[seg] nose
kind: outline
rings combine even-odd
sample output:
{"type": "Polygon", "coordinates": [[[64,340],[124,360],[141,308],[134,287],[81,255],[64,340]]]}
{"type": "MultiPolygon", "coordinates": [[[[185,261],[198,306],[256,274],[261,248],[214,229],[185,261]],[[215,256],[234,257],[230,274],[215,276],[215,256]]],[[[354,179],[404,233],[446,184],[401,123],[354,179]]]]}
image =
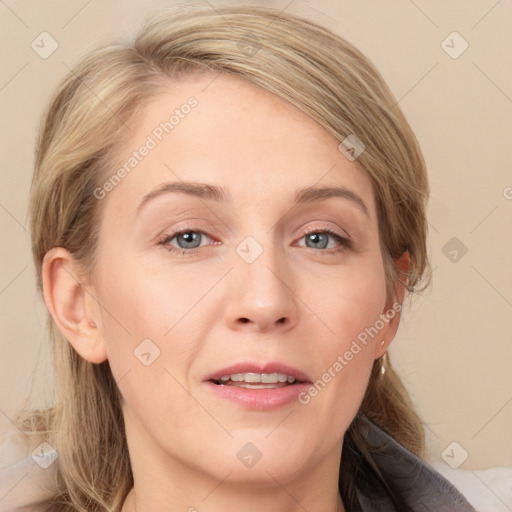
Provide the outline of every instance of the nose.
{"type": "Polygon", "coordinates": [[[296,283],[293,272],[282,249],[269,243],[263,246],[250,237],[247,241],[241,243],[233,257],[233,271],[229,274],[228,298],[225,310],[225,319],[230,328],[234,330],[246,329],[266,333],[276,329],[283,331],[291,329],[297,324],[299,299],[295,291],[296,283]]]}

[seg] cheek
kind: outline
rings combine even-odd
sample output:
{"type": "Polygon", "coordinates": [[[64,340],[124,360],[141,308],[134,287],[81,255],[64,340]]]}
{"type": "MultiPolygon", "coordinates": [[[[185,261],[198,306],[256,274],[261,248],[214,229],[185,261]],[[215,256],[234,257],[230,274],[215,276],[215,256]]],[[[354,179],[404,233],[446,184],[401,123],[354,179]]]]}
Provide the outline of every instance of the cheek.
{"type": "MultiPolygon", "coordinates": [[[[132,396],[137,397],[141,387],[147,390],[164,390],[166,386],[164,380],[173,380],[163,369],[175,367],[171,362],[176,360],[184,362],[187,349],[186,338],[175,336],[181,326],[180,322],[186,314],[193,299],[191,287],[185,287],[172,278],[163,279],[161,274],[158,279],[147,269],[133,268],[127,265],[127,261],[116,262],[105,260],[105,264],[98,276],[97,282],[101,284],[94,291],[101,306],[102,334],[106,347],[109,363],[116,380],[126,377],[126,387],[131,380],[139,383],[132,396]]],[[[153,398],[158,402],[158,395],[153,398]]]]}
{"type": "Polygon", "coordinates": [[[169,429],[193,429],[194,422],[204,421],[204,415],[183,387],[186,383],[185,377],[195,348],[190,346],[190,339],[183,333],[188,331],[187,312],[198,299],[193,287],[184,285],[184,280],[164,278],[162,269],[148,269],[144,270],[123,266],[123,262],[114,265],[106,263],[98,281],[102,284],[97,294],[102,306],[103,334],[107,349],[109,364],[125,404],[137,423],[149,426],[148,418],[164,417],[169,429]],[[181,414],[169,414],[170,410],[181,414]]]}
{"type": "MultiPolygon", "coordinates": [[[[322,279],[322,286],[318,287],[319,281],[308,283],[304,289],[308,291],[308,300],[314,304],[313,310],[317,311],[322,324],[319,328],[323,330],[322,339],[331,341],[325,344],[330,348],[331,353],[348,350],[352,341],[358,337],[364,338],[364,334],[368,328],[375,324],[383,310],[385,303],[385,279],[383,266],[381,261],[372,258],[367,261],[361,260],[360,265],[348,266],[343,268],[335,275],[322,279]]],[[[370,336],[367,341],[372,341],[370,336]]]]}
{"type": "Polygon", "coordinates": [[[127,258],[116,263],[113,259],[106,259],[97,281],[101,284],[96,291],[102,305],[103,335],[106,344],[109,364],[124,401],[142,424],[154,416],[165,416],[171,423],[170,428],[193,429],[194,425],[205,421],[205,415],[182,386],[189,387],[188,374],[201,345],[193,340],[200,339],[196,331],[208,301],[200,301],[202,297],[211,286],[209,282],[204,285],[203,281],[213,279],[197,276],[191,279],[184,272],[178,273],[167,263],[136,265],[127,258]]]}
{"type": "Polygon", "coordinates": [[[97,281],[100,283],[97,293],[103,308],[102,314],[107,340],[117,340],[130,339],[130,345],[147,338],[158,340],[165,340],[171,336],[173,328],[200,297],[198,289],[193,287],[194,279],[181,278],[171,266],[164,263],[150,266],[136,265],[136,259],[125,258],[118,262],[106,259],[97,281]]]}
{"type": "MultiPolygon", "coordinates": [[[[302,399],[302,403],[311,409],[311,414],[318,418],[330,418],[330,421],[324,421],[325,428],[332,432],[340,432],[345,430],[357,411],[365,393],[374,359],[374,346],[383,338],[379,328],[386,324],[379,321],[385,302],[385,280],[382,266],[376,261],[357,270],[353,268],[344,270],[334,279],[324,282],[323,293],[316,291],[310,293],[309,300],[317,302],[313,311],[318,311],[321,321],[316,339],[318,343],[315,356],[318,361],[314,384],[302,399]]],[[[310,286],[308,290],[316,290],[310,286]]],[[[324,434],[329,438],[328,432],[324,434]]]]}

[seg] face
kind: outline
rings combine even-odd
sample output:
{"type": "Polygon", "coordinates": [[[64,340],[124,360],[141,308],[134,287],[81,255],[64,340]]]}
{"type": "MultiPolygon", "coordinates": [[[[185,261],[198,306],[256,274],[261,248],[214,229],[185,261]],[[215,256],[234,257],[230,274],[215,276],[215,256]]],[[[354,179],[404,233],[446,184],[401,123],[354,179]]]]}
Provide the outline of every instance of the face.
{"type": "Polygon", "coordinates": [[[392,340],[394,323],[378,321],[387,310],[383,262],[379,247],[378,225],[371,180],[363,169],[338,151],[338,142],[322,128],[290,104],[236,77],[191,76],[153,99],[131,125],[133,135],[116,156],[116,177],[95,192],[102,209],[97,267],[88,286],[94,299],[88,307],[97,308],[97,330],[120,390],[131,456],[147,462],[148,467],[200,472],[220,480],[231,471],[231,480],[268,479],[268,472],[284,484],[324,459],[338,465],[343,435],[358,410],[366,388],[373,360],[384,352],[380,342],[392,340]],[[247,373],[264,374],[264,384],[237,382],[240,377],[222,381],[222,376],[247,373]],[[311,189],[337,187],[342,193],[314,193],[311,189]],[[275,383],[276,373],[286,375],[286,382],[275,383]]]}

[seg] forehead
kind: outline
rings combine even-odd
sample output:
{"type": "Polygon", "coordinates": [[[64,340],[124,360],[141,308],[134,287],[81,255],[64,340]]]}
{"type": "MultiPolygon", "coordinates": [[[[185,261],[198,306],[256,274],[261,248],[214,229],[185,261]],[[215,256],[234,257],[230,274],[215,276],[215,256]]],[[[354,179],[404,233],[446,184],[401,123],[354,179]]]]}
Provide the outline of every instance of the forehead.
{"type": "Polygon", "coordinates": [[[252,200],[268,202],[294,196],[297,189],[317,185],[344,185],[364,197],[371,215],[374,216],[373,192],[371,181],[366,171],[354,161],[349,161],[338,149],[338,142],[322,127],[290,103],[238,77],[222,74],[205,73],[186,77],[177,82],[169,82],[169,87],[140,108],[138,115],[130,121],[131,135],[118,149],[112,173],[124,167],[123,178],[111,195],[113,199],[122,190],[123,202],[139,200],[155,187],[165,182],[181,180],[220,184],[232,193],[228,195],[244,203],[252,200]]]}

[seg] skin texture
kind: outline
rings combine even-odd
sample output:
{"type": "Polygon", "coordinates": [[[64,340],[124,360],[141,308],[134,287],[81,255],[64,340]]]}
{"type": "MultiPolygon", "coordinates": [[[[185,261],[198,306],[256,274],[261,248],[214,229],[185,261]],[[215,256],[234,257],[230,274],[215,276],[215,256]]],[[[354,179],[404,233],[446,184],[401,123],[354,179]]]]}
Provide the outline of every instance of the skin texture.
{"type": "MultiPolygon", "coordinates": [[[[380,252],[375,204],[370,176],[356,162],[350,161],[338,150],[338,142],[321,127],[290,104],[236,77],[208,75],[189,77],[153,99],[130,124],[131,135],[115,158],[120,167],[154,130],[193,95],[198,103],[101,202],[102,211],[97,267],[91,277],[83,274],[67,250],[55,248],[47,253],[43,267],[45,301],[60,330],[82,357],[96,364],[108,359],[123,397],[123,411],[135,484],[124,505],[123,512],[190,511],[238,510],[246,512],[305,510],[323,512],[343,510],[337,485],[343,435],[358,410],[366,388],[373,361],[386,351],[398,328],[399,313],[306,405],[295,402],[269,411],[250,410],[213,394],[202,381],[207,374],[242,361],[281,361],[301,370],[316,381],[350,346],[359,334],[393,306],[386,302],[383,260],[380,252]],[[160,196],[136,211],[143,197],[164,182],[204,182],[225,187],[232,198],[224,203],[177,193],[160,196]],[[335,197],[293,207],[295,189],[329,185],[348,187],[366,202],[369,219],[353,201],[335,197]],[[133,353],[144,339],[149,339],[160,349],[160,356],[147,367],[133,353]],[[254,262],[248,264],[235,249],[249,235],[264,249],[254,262]],[[249,469],[238,459],[237,452],[250,441],[261,451],[262,458],[249,469]],[[179,235],[167,243],[179,252],[170,252],[159,242],[163,235],[182,230],[201,231],[195,246],[179,235]],[[328,227],[352,241],[353,248],[345,247],[329,234],[328,242],[307,239],[306,233],[321,233],[328,227]],[[178,249],[188,244],[200,248],[183,256],[178,249]]],[[[406,269],[408,253],[398,263],[406,269]]],[[[397,300],[403,302],[403,288],[397,300]]]]}

